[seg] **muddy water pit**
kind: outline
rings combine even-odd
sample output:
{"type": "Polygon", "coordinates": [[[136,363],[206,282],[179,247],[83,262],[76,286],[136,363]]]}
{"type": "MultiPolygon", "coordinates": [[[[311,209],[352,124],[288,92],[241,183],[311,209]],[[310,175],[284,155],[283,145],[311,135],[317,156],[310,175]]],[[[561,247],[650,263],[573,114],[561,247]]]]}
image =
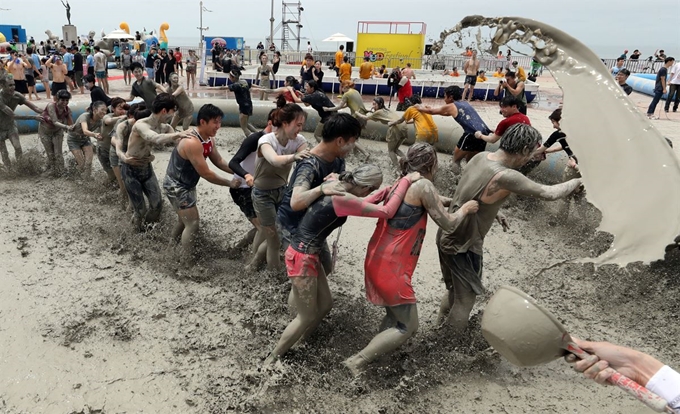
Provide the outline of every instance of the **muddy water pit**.
{"type": "MultiPolygon", "coordinates": [[[[421,324],[418,334],[402,349],[374,363],[362,380],[352,382],[340,363],[373,338],[383,313],[366,303],[363,290],[363,258],[374,221],[351,217],[343,230],[337,274],[330,279],[336,306],[309,342],[290,352],[276,368],[262,373],[259,366],[292,316],[286,304],[289,285],[284,274],[244,274],[241,254],[230,247],[249,227],[226,190],[203,181],[198,185],[202,251],[201,264],[189,272],[179,270],[175,252],[166,248],[173,216],[165,203],[164,224],[141,236],[130,231],[127,214],[117,209],[115,192],[102,186],[103,173],[96,167],[96,181],[82,183],[72,177],[48,180],[32,172],[1,176],[0,271],[3,282],[0,286],[0,406],[5,413],[207,413],[256,412],[380,413],[417,412],[516,413],[562,411],[565,400],[576,413],[640,413],[639,402],[622,397],[617,389],[594,386],[559,363],[519,370],[488,351],[479,328],[480,311],[488,297],[479,300],[470,329],[463,338],[452,338],[434,326],[439,300],[444,291],[434,242],[435,226],[431,222],[413,283],[420,302],[421,324]]],[[[606,339],[643,349],[672,364],[680,358],[676,347],[678,283],[672,265],[618,267],[566,264],[536,276],[542,267],[562,260],[602,254],[611,244],[611,236],[595,231],[600,214],[590,206],[586,219],[556,217],[560,205],[516,198],[504,209],[513,226],[508,234],[494,226],[486,240],[485,281],[490,292],[507,283],[518,287],[557,310],[572,316],[571,329],[583,338],[606,339]],[[637,304],[633,307],[612,305],[613,299],[637,304]]],[[[230,156],[241,141],[239,129],[224,129],[217,138],[221,153],[230,156]]],[[[451,196],[453,185],[448,155],[441,154],[441,172],[435,183],[443,194],[451,196]]],[[[375,162],[388,172],[384,143],[364,142],[375,162]]],[[[170,152],[158,152],[154,167],[161,180],[170,152]]],[[[25,149],[40,148],[35,135],[21,138],[25,149]]],[[[670,252],[669,263],[678,263],[677,252],[670,252]]],[[[358,165],[354,158],[348,159],[349,169],[358,165]]]]}

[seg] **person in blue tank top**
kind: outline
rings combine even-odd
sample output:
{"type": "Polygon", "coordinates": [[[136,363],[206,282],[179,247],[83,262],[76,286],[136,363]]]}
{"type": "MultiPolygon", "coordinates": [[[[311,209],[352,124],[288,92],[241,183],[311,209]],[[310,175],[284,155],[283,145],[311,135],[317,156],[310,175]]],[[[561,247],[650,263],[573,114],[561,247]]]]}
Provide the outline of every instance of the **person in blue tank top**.
{"type": "Polygon", "coordinates": [[[221,170],[233,174],[228,165],[228,161],[222,158],[215,145],[214,138],[220,128],[224,113],[217,107],[211,104],[206,104],[200,108],[197,118],[198,126],[186,138],[182,138],[172,152],[168,165],[163,185],[167,197],[178,215],[178,221],[172,232],[172,236],[176,243],[181,242],[182,251],[181,260],[187,264],[193,263],[193,245],[199,229],[199,216],[196,204],[196,187],[201,177],[214,184],[236,188],[240,187],[240,181],[236,181],[222,177],[209,168],[205,159],[209,158],[214,165],[221,170]]]}
{"type": "Polygon", "coordinates": [[[486,142],[475,138],[474,133],[477,131],[483,131],[484,135],[492,132],[471,105],[463,99],[463,90],[458,86],[450,86],[445,89],[445,93],[444,97],[445,105],[435,108],[422,105],[416,105],[416,108],[421,112],[433,115],[450,116],[463,128],[464,132],[457,142],[453,159],[456,169],[459,170],[461,162],[464,158],[468,162],[478,153],[485,151],[486,146],[486,142]]]}

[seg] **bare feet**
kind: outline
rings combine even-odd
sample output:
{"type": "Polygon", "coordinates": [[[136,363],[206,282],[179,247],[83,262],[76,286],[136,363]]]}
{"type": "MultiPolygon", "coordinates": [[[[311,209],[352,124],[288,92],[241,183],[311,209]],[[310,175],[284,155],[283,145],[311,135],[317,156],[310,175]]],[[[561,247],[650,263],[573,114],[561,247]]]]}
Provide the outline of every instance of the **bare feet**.
{"type": "Polygon", "coordinates": [[[367,363],[364,358],[357,354],[343,361],[343,365],[350,370],[352,378],[359,378],[365,371],[365,366],[367,363]]]}

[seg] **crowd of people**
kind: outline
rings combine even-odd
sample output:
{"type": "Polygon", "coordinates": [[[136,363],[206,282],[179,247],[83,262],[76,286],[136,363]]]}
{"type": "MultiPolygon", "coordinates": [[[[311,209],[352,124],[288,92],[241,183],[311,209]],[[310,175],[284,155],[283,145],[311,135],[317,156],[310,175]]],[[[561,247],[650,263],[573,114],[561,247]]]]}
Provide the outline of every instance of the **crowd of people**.
{"type": "MultiPolygon", "coordinates": [[[[498,106],[504,118],[492,131],[469,102],[479,70],[474,52],[465,67],[466,87],[450,86],[445,90],[444,105],[436,107],[421,104],[416,94],[406,97],[410,105],[403,114],[388,110],[382,98],[376,97],[368,110],[349,79],[342,81],[342,102],[335,106],[320,89],[320,76],[311,54],[301,71],[304,93],[295,93],[293,79],[281,90],[264,129],[258,130],[247,122],[252,110],[249,84],[239,81],[239,66],[232,66],[229,72],[232,82],[227,88],[236,94],[245,138],[231,161],[222,158],[215,141],[225,113],[215,105],[207,104],[198,109],[195,129],[188,126],[195,107],[179,82],[178,66],[161,78],[155,77],[155,65],[130,59],[127,69],[132,75],[129,100],[139,96],[143,102],[130,104],[120,97],[108,98],[106,84],[94,85],[100,71],[81,77],[93,97],[91,107],[74,121],[68,104],[79,77],[69,70],[69,58],[53,57],[43,63],[54,72],[53,97],[44,109],[36,106],[18,90],[21,80],[13,75],[26,72],[30,51],[10,62],[11,68],[0,79],[0,148],[5,166],[11,165],[5,142],[11,141],[17,158],[22,155],[16,120],[33,119],[40,122],[38,134],[46,152],[47,172],[59,177],[65,169],[62,149],[64,133],[81,175],[90,176],[94,154],[91,138],[97,140],[97,157],[110,182],[117,183],[122,203],[132,211],[132,227],[140,233],[161,220],[164,193],[178,217],[171,238],[179,245],[181,265],[190,267],[196,262],[196,243],[200,225],[196,187],[201,178],[227,188],[253,229],[236,245],[250,248],[250,257],[244,268],[254,273],[264,266],[273,272],[284,268],[292,284],[289,301],[297,313],[264,363],[269,365],[283,356],[291,347],[309,337],[334,305],[327,279],[335,264],[326,239],[351,216],[372,217],[378,220],[366,250],[364,269],[367,301],[386,310],[375,338],[344,363],[354,375],[360,375],[372,361],[399,348],[419,330],[417,298],[411,282],[423,244],[429,216],[437,226],[436,242],[444,285],[437,321],[455,337],[464,331],[477,296],[485,291],[482,275],[484,239],[495,221],[507,231],[508,221],[499,211],[511,193],[547,200],[563,199],[582,192],[577,160],[560,128],[561,108],[549,115],[556,132],[544,143],[540,133],[530,125],[522,82],[513,71],[506,72],[495,92],[506,91],[498,106]],[[369,120],[387,125],[388,153],[400,177],[386,186],[380,167],[365,163],[351,171],[345,170],[345,158],[357,148],[362,129],[369,120]],[[453,155],[461,178],[451,198],[439,194],[433,183],[438,170],[438,158],[433,145],[439,138],[434,116],[452,117],[464,130],[453,155]],[[520,170],[545,158],[545,153],[564,150],[569,157],[564,183],[544,186],[529,179],[520,170]],[[161,186],[153,169],[154,147],[167,144],[174,145],[161,186]],[[301,134],[308,114],[299,104],[309,105],[321,115],[313,148],[301,134]],[[414,123],[416,142],[404,153],[399,149],[407,134],[404,123],[414,123]],[[37,115],[19,116],[13,111],[23,103],[37,115]],[[486,144],[500,142],[498,151],[486,152],[486,144]],[[214,167],[232,176],[225,176],[209,167],[208,158],[214,167]],[[350,113],[337,111],[348,106],[350,113]],[[73,86],[66,79],[77,80],[73,86]]],[[[601,383],[609,377],[605,361],[586,360],[577,362],[575,367],[601,383]]],[[[655,369],[643,382],[647,384],[679,380],[676,372],[652,360],[655,369]]],[[[612,353],[610,345],[582,343],[584,348],[609,361],[614,366],[627,364],[612,353]]],[[[260,92],[272,93],[267,84],[276,72],[263,57],[259,69],[260,92]]],[[[395,80],[403,88],[412,77],[406,67],[395,80]]],[[[659,394],[678,396],[658,385],[659,394]]],[[[164,59],[162,50],[160,58],[150,53],[151,62],[164,59]]],[[[168,54],[167,62],[177,61],[168,54]]]]}

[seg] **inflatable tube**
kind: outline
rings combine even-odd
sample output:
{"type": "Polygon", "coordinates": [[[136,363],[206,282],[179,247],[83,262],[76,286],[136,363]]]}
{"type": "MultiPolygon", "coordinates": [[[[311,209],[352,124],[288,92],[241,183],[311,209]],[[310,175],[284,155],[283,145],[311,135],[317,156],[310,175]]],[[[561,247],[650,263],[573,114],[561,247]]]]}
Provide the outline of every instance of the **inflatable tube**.
{"type": "Polygon", "coordinates": [[[107,66],[109,70],[110,69],[117,69],[117,64],[114,62],[108,62],[107,66]]]}
{"type": "MultiPolygon", "coordinates": [[[[434,116],[439,132],[439,140],[434,146],[440,152],[451,154],[463,132],[462,128],[450,117],[438,117],[434,116]]],[[[548,154],[548,159],[540,164],[531,174],[542,182],[553,183],[562,182],[562,173],[566,165],[566,157],[561,153],[548,154]]],[[[238,106],[234,99],[212,99],[198,98],[192,100],[195,110],[193,117],[194,124],[199,108],[208,103],[215,105],[225,113],[221,126],[240,128],[238,106]]],[[[269,111],[275,107],[272,101],[257,101],[253,102],[253,114],[249,119],[250,123],[259,128],[265,128],[269,111]]],[[[369,139],[377,141],[385,141],[387,126],[381,123],[369,121],[362,134],[362,139],[369,139]]],[[[313,132],[320,119],[317,112],[311,108],[303,108],[308,114],[307,120],[303,128],[306,132],[313,132]]],[[[18,128],[21,133],[37,133],[38,122],[34,120],[17,120],[18,128]]],[[[89,100],[88,101],[71,102],[69,106],[75,119],[83,113],[90,104],[89,100]]],[[[32,111],[24,106],[19,106],[15,113],[19,115],[36,115],[32,111]]],[[[415,142],[414,128],[408,127],[409,134],[405,144],[410,145],[415,142]]],[[[498,144],[487,145],[487,150],[494,151],[498,148],[498,144]]]]}
{"type": "Polygon", "coordinates": [[[638,77],[646,79],[656,80],[656,74],[648,73],[634,73],[636,74],[631,74],[631,77],[638,77]]]}
{"type": "MultiPolygon", "coordinates": [[[[652,96],[654,95],[655,81],[656,75],[654,75],[654,79],[650,79],[636,75],[628,77],[627,83],[632,87],[634,91],[648,95],[652,96]]],[[[667,99],[667,92],[662,97],[662,99],[667,99]]]]}

